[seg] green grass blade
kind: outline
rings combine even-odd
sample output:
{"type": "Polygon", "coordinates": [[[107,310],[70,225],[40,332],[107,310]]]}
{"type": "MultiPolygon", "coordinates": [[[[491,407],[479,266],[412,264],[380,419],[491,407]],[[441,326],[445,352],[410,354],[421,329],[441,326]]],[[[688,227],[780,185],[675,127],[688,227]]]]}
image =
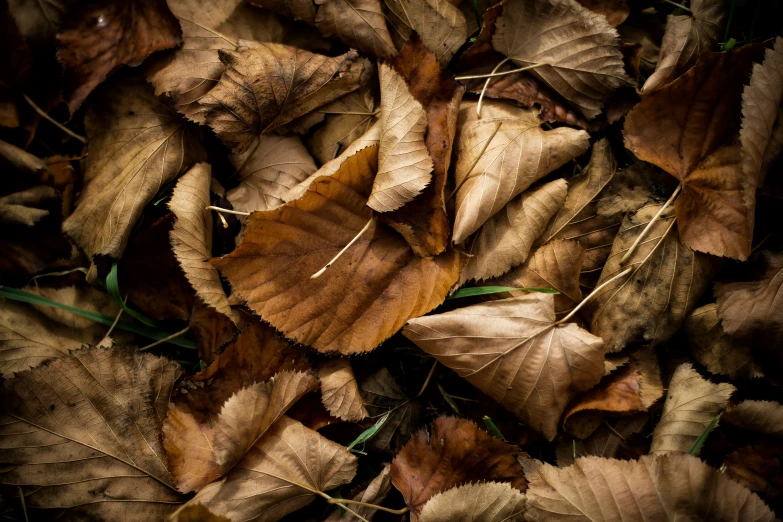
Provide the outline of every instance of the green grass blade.
{"type": "Polygon", "coordinates": [[[134,310],[127,306],[120,293],[118,281],[118,266],[117,262],[114,262],[110,271],[106,278],[106,288],[109,294],[116,303],[122,308],[125,313],[146,325],[155,328],[160,328],[160,324],[156,321],[141,313],[134,310]]]}
{"type": "Polygon", "coordinates": [[[528,287],[486,286],[479,287],[460,288],[446,299],[453,299],[491,294],[514,291],[523,291],[544,293],[551,294],[559,294],[560,292],[550,288],[528,287]]]}
{"type": "Polygon", "coordinates": [[[483,420],[487,429],[490,433],[496,437],[502,439],[500,440],[506,441],[506,439],[498,428],[494,423],[490,417],[485,415],[483,416],[483,420]]]}
{"type": "Polygon", "coordinates": [[[717,424],[722,414],[720,413],[715,416],[696,440],[693,444],[689,451],[689,455],[696,455],[700,450],[710,433],[714,428],[717,424]]]}

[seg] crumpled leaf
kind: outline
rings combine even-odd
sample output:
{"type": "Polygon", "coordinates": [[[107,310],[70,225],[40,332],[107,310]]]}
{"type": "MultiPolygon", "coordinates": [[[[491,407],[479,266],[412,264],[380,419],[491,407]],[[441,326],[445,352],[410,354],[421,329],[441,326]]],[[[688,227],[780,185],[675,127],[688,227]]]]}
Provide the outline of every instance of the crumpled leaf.
{"type": "MultiPolygon", "coordinates": [[[[231,520],[251,520],[262,516],[267,520],[278,520],[287,514],[297,510],[313,501],[320,492],[330,490],[351,481],[356,472],[357,460],[348,450],[288,417],[282,417],[247,454],[238,465],[222,480],[208,485],[185,505],[202,504],[216,515],[230,516],[231,520]]],[[[172,522],[178,522],[178,512],[172,516],[172,522]]]]}
{"type": "Polygon", "coordinates": [[[405,336],[495,400],[549,440],[554,439],[560,417],[567,404],[578,392],[585,391],[599,382],[604,372],[604,341],[572,323],[556,324],[553,295],[533,293],[525,296],[482,303],[444,313],[411,320],[402,332],[405,336]]]}
{"type": "Polygon", "coordinates": [[[271,210],[283,204],[283,195],[303,181],[317,170],[315,163],[297,135],[281,136],[271,134],[263,137],[257,147],[252,147],[242,154],[230,155],[229,160],[236,169],[240,180],[239,185],[227,192],[226,197],[231,203],[234,210],[248,212],[271,210]]]}
{"type": "Polygon", "coordinates": [[[347,45],[379,59],[394,55],[396,50],[386,25],[386,20],[382,11],[381,0],[316,0],[320,6],[315,17],[315,25],[324,37],[335,37],[347,45]]]}
{"type": "Polygon", "coordinates": [[[625,219],[612,247],[612,251],[603,269],[598,285],[630,268],[630,273],[616,279],[597,293],[587,306],[591,318],[590,331],[604,339],[608,352],[617,352],[634,342],[658,344],[667,340],[677,331],[709,283],[711,270],[708,258],[681,244],[677,236],[677,229],[669,208],[653,226],[625,264],[621,266],[620,261],[638,236],[662,206],[649,204],[625,219]]]}
{"type": "Polygon", "coordinates": [[[517,490],[507,484],[495,482],[483,482],[455,487],[433,496],[423,507],[419,522],[520,522],[524,520],[525,496],[517,490]]]}
{"type": "Polygon", "coordinates": [[[87,97],[113,70],[122,65],[137,66],[154,52],[177,46],[181,40],[182,33],[178,21],[168,8],[165,0],[144,0],[129,2],[120,0],[111,2],[85,3],[81,9],[69,10],[58,35],[58,46],[57,57],[63,67],[63,93],[72,116],[87,97]]]}
{"type": "Polygon", "coordinates": [[[639,413],[628,416],[616,419],[608,419],[589,436],[583,440],[579,440],[569,437],[564,437],[557,447],[557,464],[561,467],[573,464],[576,458],[592,455],[607,458],[619,458],[625,456],[626,443],[631,437],[640,433],[650,421],[650,415],[646,413],[639,413]]]}
{"type": "Polygon", "coordinates": [[[424,314],[440,304],[458,277],[459,259],[454,251],[433,258],[418,258],[403,239],[383,225],[375,223],[319,278],[310,278],[348,244],[367,223],[371,213],[365,204],[371,186],[373,169],[353,171],[349,162],[332,176],[316,178],[303,197],[272,211],[254,213],[249,218],[242,242],[231,254],[213,261],[252,310],[293,341],[312,346],[322,352],[339,352],[344,355],[369,351],[402,327],[409,318],[424,314]]]}
{"type": "Polygon", "coordinates": [[[721,418],[721,420],[753,432],[771,435],[779,438],[783,438],[783,406],[779,403],[771,401],[745,400],[734,406],[729,407],[727,411],[721,418]]]}
{"type": "Polygon", "coordinates": [[[200,110],[204,112],[204,121],[234,153],[243,153],[258,136],[276,129],[347,93],[354,91],[367,81],[371,68],[369,61],[359,57],[355,50],[336,57],[329,57],[281,44],[255,42],[242,40],[236,50],[224,49],[218,50],[219,59],[226,67],[219,81],[211,91],[197,101],[200,110]]]}
{"type": "MultiPolygon", "coordinates": [[[[380,473],[368,484],[366,488],[353,497],[353,500],[359,501],[371,504],[380,505],[391,490],[390,464],[385,464],[380,473]]],[[[352,514],[338,507],[324,522],[355,522],[359,520],[352,514]]],[[[378,510],[367,506],[356,505],[354,508],[356,513],[371,521],[378,510]]]]}
{"type": "Polygon", "coordinates": [[[340,155],[353,143],[367,133],[377,120],[374,99],[369,84],[324,106],[319,110],[326,114],[324,124],[318,128],[308,142],[308,146],[316,160],[323,165],[340,155]]]}
{"type": "Polygon", "coordinates": [[[364,405],[372,419],[377,419],[388,413],[387,419],[373,437],[367,442],[367,446],[378,451],[386,451],[390,450],[394,453],[408,441],[421,409],[419,403],[407,397],[387,368],[383,367],[365,378],[359,383],[359,389],[363,399],[364,405]]]}
{"type": "Polygon", "coordinates": [[[729,53],[711,53],[703,55],[693,68],[672,83],[646,96],[627,116],[624,130],[625,144],[638,157],[663,169],[681,182],[683,190],[674,203],[682,242],[694,250],[741,260],[747,259],[751,249],[755,203],[756,179],[742,174],[740,148],[736,140],[739,129],[742,85],[749,74],[752,62],[762,48],[750,45],[729,53]]]}
{"type": "Polygon", "coordinates": [[[145,205],[151,201],[161,186],[201,159],[202,150],[193,133],[179,115],[157,99],[140,78],[122,78],[105,84],[93,94],[85,114],[85,123],[90,149],[86,162],[85,183],[73,214],[63,222],[63,228],[89,256],[106,255],[119,258],[126,247],[129,236],[145,205]]]}
{"type": "Polygon", "coordinates": [[[154,86],[156,95],[165,94],[173,103],[176,109],[187,117],[198,123],[204,123],[204,113],[196,103],[217,84],[225,68],[218,55],[219,49],[236,50],[239,40],[279,42],[284,36],[283,26],[274,14],[251,7],[241,0],[167,0],[172,12],[179,20],[182,30],[182,46],[176,50],[151,57],[144,65],[147,78],[154,86]]]}
{"type": "Polygon", "coordinates": [[[56,511],[62,517],[77,519],[117,519],[145,521],[163,518],[183,500],[174,487],[169,473],[161,439],[161,426],[174,382],[180,374],[179,365],[166,359],[115,346],[110,348],[92,348],[75,351],[70,356],[19,374],[4,383],[0,430],[4,443],[4,468],[0,476],[0,483],[21,487],[24,494],[27,513],[35,521],[56,511]]]}
{"type": "Polygon", "coordinates": [[[683,14],[668,16],[655,71],[646,81],[642,89],[642,93],[648,93],[658,89],[676,79],[694,65],[702,54],[708,53],[723,36],[728,13],[727,4],[722,0],[693,0],[689,5],[689,11],[683,14]]]}
{"type": "Polygon", "coordinates": [[[460,108],[455,179],[457,187],[456,198],[456,211],[453,242],[460,245],[512,199],[526,189],[534,182],[587,150],[589,145],[587,132],[568,128],[559,128],[544,132],[535,111],[519,109],[501,102],[489,101],[484,104],[481,118],[477,118],[474,103],[463,103],[460,108]]]}
{"type": "Polygon", "coordinates": [[[681,364],[675,371],[670,381],[662,415],[653,433],[650,454],[660,454],[670,452],[688,453],[693,444],[708,426],[714,417],[725,410],[731,395],[736,389],[733,385],[726,383],[714,384],[705,379],[688,364],[681,364]]]}
{"type": "Polygon", "coordinates": [[[458,485],[480,480],[492,480],[508,483],[517,490],[525,492],[526,482],[516,458],[517,450],[512,446],[478,428],[473,422],[453,417],[440,417],[433,422],[431,434],[425,428],[418,431],[392,462],[391,474],[392,483],[403,496],[411,514],[411,521],[415,522],[425,503],[435,495],[458,485]]]}
{"type": "Polygon", "coordinates": [[[531,485],[527,493],[527,519],[532,521],[613,522],[624,520],[646,520],[652,522],[662,522],[675,519],[731,522],[739,520],[774,522],[775,515],[756,494],[693,456],[672,454],[668,455],[643,456],[637,461],[624,461],[594,457],[579,458],[572,466],[561,468],[533,460],[526,460],[523,464],[531,485]]]}
{"type": "Polygon", "coordinates": [[[45,208],[37,208],[36,205],[46,206],[46,203],[58,197],[56,191],[51,187],[43,185],[39,185],[28,189],[0,197],[0,223],[7,225],[12,225],[17,224],[32,227],[39,221],[50,214],[49,210],[45,208]]]}
{"type": "Polygon", "coordinates": [[[510,0],[503,5],[502,11],[495,24],[496,28],[492,41],[493,48],[507,57],[520,67],[545,64],[530,70],[530,74],[543,81],[591,120],[600,114],[602,108],[617,88],[632,85],[632,80],[625,74],[618,34],[607,22],[605,18],[586,9],[573,0],[510,0]]]}
{"type": "Polygon", "coordinates": [[[425,47],[433,53],[442,66],[447,66],[454,55],[468,38],[466,18],[462,12],[453,4],[446,0],[384,0],[387,11],[387,16],[392,30],[390,35],[400,49],[410,38],[413,31],[419,35],[425,47]]]}
{"type": "MultiPolygon", "coordinates": [[[[559,179],[525,192],[510,201],[505,207],[488,219],[474,235],[465,241],[465,253],[469,256],[462,269],[460,280],[461,284],[469,280],[482,280],[500,276],[526,260],[535,241],[543,232],[549,221],[561,207],[566,198],[567,186],[565,180],[559,179]]],[[[543,286],[541,285],[523,285],[527,286],[543,286]]]]}
{"type": "Polygon", "coordinates": [[[323,404],[332,415],[349,422],[358,422],[365,418],[369,415],[365,407],[349,360],[345,358],[340,358],[327,361],[319,366],[318,373],[323,404]]]}

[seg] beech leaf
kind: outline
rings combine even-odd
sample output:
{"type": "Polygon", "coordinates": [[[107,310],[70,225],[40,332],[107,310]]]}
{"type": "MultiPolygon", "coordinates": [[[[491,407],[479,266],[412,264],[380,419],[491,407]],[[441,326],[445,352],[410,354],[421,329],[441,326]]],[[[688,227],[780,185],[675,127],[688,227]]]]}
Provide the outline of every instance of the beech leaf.
{"type": "Polygon", "coordinates": [[[323,404],[332,415],[349,422],[357,422],[367,417],[368,413],[363,403],[355,376],[348,359],[342,358],[328,361],[320,365],[318,373],[323,404]]]}
{"type": "Polygon", "coordinates": [[[517,490],[507,484],[495,482],[483,482],[455,487],[433,496],[423,507],[419,522],[523,522],[524,516],[525,496],[517,490]]]}

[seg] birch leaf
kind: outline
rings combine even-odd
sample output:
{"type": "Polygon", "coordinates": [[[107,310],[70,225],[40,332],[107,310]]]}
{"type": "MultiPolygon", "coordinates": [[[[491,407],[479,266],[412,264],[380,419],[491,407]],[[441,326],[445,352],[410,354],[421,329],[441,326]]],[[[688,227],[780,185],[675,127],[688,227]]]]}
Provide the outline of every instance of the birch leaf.
{"type": "Polygon", "coordinates": [[[447,66],[454,55],[468,38],[466,18],[456,6],[446,0],[384,0],[388,13],[388,19],[393,30],[392,37],[397,43],[398,47],[410,39],[412,31],[417,33],[428,50],[433,53],[442,66],[447,66]]]}
{"type": "Polygon", "coordinates": [[[365,418],[369,415],[363,403],[356,379],[349,360],[345,358],[328,360],[318,368],[318,377],[320,384],[322,400],[323,404],[332,415],[349,422],[358,422],[365,418]]]}
{"type": "Polygon", "coordinates": [[[522,522],[524,518],[525,495],[507,484],[495,482],[483,482],[455,487],[440,493],[431,498],[424,506],[419,522],[522,522]]]}
{"type": "Polygon", "coordinates": [[[783,439],[783,405],[777,402],[769,401],[745,400],[736,405],[729,408],[722,418],[723,421],[753,432],[766,434],[783,439]]]}

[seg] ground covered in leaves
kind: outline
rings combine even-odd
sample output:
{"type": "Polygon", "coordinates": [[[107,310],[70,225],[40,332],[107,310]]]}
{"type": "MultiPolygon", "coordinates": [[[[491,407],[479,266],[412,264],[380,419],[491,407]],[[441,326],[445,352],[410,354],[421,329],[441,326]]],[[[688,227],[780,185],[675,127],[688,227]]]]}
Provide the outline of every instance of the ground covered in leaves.
{"type": "Polygon", "coordinates": [[[775,0],[502,0],[39,0],[2,0],[0,4],[0,405],[0,515],[7,520],[500,522],[505,521],[771,521],[783,514],[783,255],[783,4],[775,0]]]}

